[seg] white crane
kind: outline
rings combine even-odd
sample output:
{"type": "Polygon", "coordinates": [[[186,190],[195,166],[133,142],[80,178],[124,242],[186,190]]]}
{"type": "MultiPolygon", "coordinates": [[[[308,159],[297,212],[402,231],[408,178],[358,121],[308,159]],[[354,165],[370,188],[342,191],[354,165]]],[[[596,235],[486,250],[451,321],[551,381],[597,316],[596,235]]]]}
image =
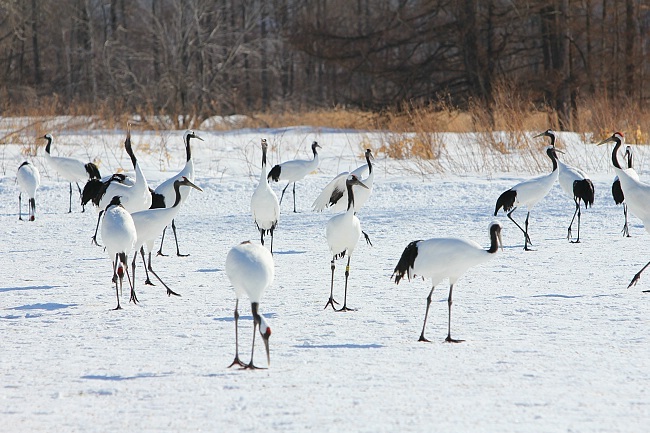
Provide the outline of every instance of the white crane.
{"type": "MultiPolygon", "coordinates": [[[[624,226],[622,232],[623,236],[630,237],[628,223],[628,210],[623,191],[621,187],[620,178],[616,176],[612,185],[612,196],[616,205],[622,204],[624,213],[624,226]]],[[[626,146],[625,157],[627,164],[628,173],[633,176],[638,180],[638,175],[634,169],[633,171],[633,156],[631,146],[626,146]]]]}
{"type": "MultiPolygon", "coordinates": [[[[613,141],[615,145],[612,151],[612,162],[616,173],[620,181],[621,186],[629,211],[637,217],[642,220],[646,231],[650,232],[650,185],[640,181],[634,169],[623,169],[618,162],[617,153],[624,141],[624,134],[621,132],[616,132],[611,136],[597,144],[600,145],[613,141]]],[[[635,286],[645,269],[650,265],[649,261],[633,278],[628,287],[635,286]]],[[[650,290],[646,290],[643,292],[650,292],[650,290]]]]}
{"type": "Polygon", "coordinates": [[[313,203],[312,208],[315,211],[322,211],[329,207],[334,211],[339,212],[346,210],[347,202],[347,195],[346,180],[349,175],[353,174],[363,182],[368,188],[359,190],[355,193],[354,208],[357,213],[367,201],[372,191],[374,182],[374,172],[372,163],[373,157],[371,149],[366,149],[365,154],[366,163],[351,172],[342,172],[326,185],[323,190],[313,203]]]}
{"type": "Polygon", "coordinates": [[[132,263],[132,286],[135,292],[135,267],[138,251],[140,251],[147,278],[145,284],[153,285],[149,279],[148,272],[151,272],[166,289],[168,297],[170,295],[180,296],[179,294],[171,290],[161,279],[152,268],[151,261],[151,253],[153,249],[155,239],[161,234],[166,226],[176,217],[182,203],[182,193],[181,186],[187,186],[202,191],[202,189],[197,186],[184,176],[174,181],[175,200],[171,207],[148,209],[132,213],[131,216],[134,222],[137,234],[137,238],[134,246],[135,252],[132,263]],[[148,253],[148,264],[145,260],[145,245],[148,253]]]}
{"type": "MultiPolygon", "coordinates": [[[[112,262],[113,279],[112,280],[115,284],[117,300],[117,306],[115,310],[121,309],[119,296],[122,290],[124,273],[126,272],[129,284],[131,284],[128,274],[128,255],[132,250],[137,238],[137,234],[135,225],[131,216],[124,208],[121,204],[119,196],[114,196],[106,208],[101,228],[102,238],[105,244],[107,253],[112,262]],[[119,280],[119,292],[118,289],[118,278],[119,280]]],[[[131,285],[131,295],[130,300],[137,304],[137,298],[131,285]]]]}
{"type": "Polygon", "coordinates": [[[31,163],[25,160],[18,169],[16,179],[19,189],[19,220],[22,220],[22,193],[26,194],[28,198],[28,221],[35,221],[35,199],[36,191],[40,185],[40,175],[38,169],[31,163]]]}
{"type": "Polygon", "coordinates": [[[490,247],[486,250],[474,241],[455,238],[434,238],[426,240],[419,240],[411,242],[405,249],[393,273],[393,278],[397,285],[405,276],[410,280],[412,276],[418,275],[424,278],[432,278],[432,285],[427,300],[426,309],[422,331],[418,341],[430,341],[425,338],[425,331],[433,290],[445,277],[449,279],[450,288],[447,302],[448,306],[448,334],[445,341],[455,343],[465,341],[452,338],[450,332],[452,297],[453,288],[458,279],[471,267],[478,265],[491,259],[502,245],[501,236],[501,223],[494,222],[489,225],[490,247]]]}
{"type": "Polygon", "coordinates": [[[295,191],[295,182],[296,182],[302,179],[308,174],[318,168],[319,164],[319,156],[316,148],[322,148],[315,140],[311,146],[313,154],[313,160],[290,160],[274,166],[270,171],[267,178],[276,182],[283,181],[287,181],[288,182],[284,189],[283,189],[279,203],[281,204],[284,194],[288,186],[293,183],[294,214],[296,212],[295,191]]]}
{"type": "MultiPolygon", "coordinates": [[[[113,196],[119,196],[123,207],[130,213],[136,212],[150,208],[152,203],[152,196],[145,176],[133,151],[131,141],[130,125],[129,125],[125,142],[125,149],[130,158],[135,170],[135,181],[133,185],[129,185],[117,182],[110,182],[105,189],[93,199],[93,203],[98,203],[99,209],[104,209],[113,196]]],[[[98,245],[96,238],[97,228],[92,239],[93,243],[98,245]]],[[[98,228],[103,211],[99,212],[97,223],[98,228]]]]}
{"type": "Polygon", "coordinates": [[[269,234],[271,238],[270,252],[273,253],[273,247],[274,231],[278,223],[280,211],[277,196],[268,183],[267,174],[267,151],[268,145],[266,139],[261,139],[262,157],[262,168],[258,184],[251,198],[251,212],[256,225],[260,233],[261,240],[261,244],[264,245],[264,235],[269,234]]]}
{"type": "MultiPolygon", "coordinates": [[[[592,182],[584,171],[566,164],[558,159],[559,171],[559,182],[562,190],[574,200],[575,204],[575,211],[567,232],[567,239],[573,243],[580,243],[580,228],[581,214],[580,201],[584,203],[585,209],[593,205],[595,194],[594,186],[592,182]],[[575,241],[572,241],[572,226],[577,214],[578,219],[577,228],[577,237],[575,241]]],[[[555,133],[549,129],[541,134],[550,137],[552,146],[555,147],[556,138],[555,133]]]]}
{"type": "MultiPolygon", "coordinates": [[[[528,245],[532,245],[528,232],[529,220],[530,212],[537,203],[546,196],[558,177],[558,159],[555,148],[552,145],[546,148],[546,153],[552,162],[552,171],[548,174],[529,179],[518,184],[501,194],[497,200],[494,213],[496,217],[500,209],[507,213],[507,217],[524,233],[524,250],[529,251],[528,245]],[[525,222],[525,230],[511,217],[517,208],[522,205],[526,206],[528,211],[525,222]]],[[[545,133],[534,136],[539,137],[545,133]]]]}
{"type": "MultiPolygon", "coordinates": [[[[193,182],[195,181],[195,175],[194,164],[192,156],[190,140],[194,138],[203,141],[193,130],[186,130],[183,136],[183,140],[185,145],[186,155],[186,162],[183,168],[174,176],[168,179],[155,188],[153,196],[157,195],[161,196],[162,201],[159,201],[154,207],[168,207],[175,202],[175,197],[174,182],[184,177],[193,182]]],[[[172,229],[174,234],[177,252],[177,256],[184,257],[190,254],[181,254],[178,245],[177,232],[174,218],[171,222],[172,229]]],[[[181,191],[181,204],[185,202],[190,194],[191,188],[183,188],[181,191]]],[[[166,255],[162,252],[166,229],[162,231],[162,237],[159,250],[156,255],[166,255]]]]}
{"type": "Polygon", "coordinates": [[[347,306],[347,291],[351,257],[360,237],[362,232],[359,220],[355,214],[354,209],[355,194],[352,187],[357,185],[363,188],[369,188],[354,175],[349,175],[346,181],[346,185],[348,200],[347,211],[336,215],[329,219],[326,228],[326,236],[330,251],[332,255],[331,266],[331,286],[330,297],[325,307],[326,309],[330,304],[335,311],[351,311],[347,306]],[[334,304],[338,304],[333,297],[334,274],[335,268],[335,260],[339,258],[344,258],[347,252],[348,259],[345,271],[345,281],[344,304],[339,310],[336,310],[334,304]]]}
{"type": "Polygon", "coordinates": [[[274,264],[272,255],[265,247],[246,241],[230,249],[227,255],[225,269],[228,277],[234,289],[236,297],[236,302],[234,314],[235,326],[236,353],[234,360],[229,367],[236,365],[251,369],[257,369],[253,362],[256,328],[258,329],[265,345],[267,357],[267,365],[270,365],[269,340],[271,329],[265,319],[259,312],[259,305],[262,296],[274,279],[274,264]],[[251,308],[254,324],[250,364],[244,364],[240,359],[238,353],[238,322],[239,316],[238,307],[239,299],[246,295],[251,303],[251,308]]]}
{"type": "MultiPolygon", "coordinates": [[[[53,136],[49,133],[42,137],[48,142],[45,149],[45,158],[49,164],[59,175],[69,182],[69,213],[71,213],[72,193],[72,182],[76,184],[81,197],[81,189],[78,182],[82,181],[84,182],[90,179],[99,179],[101,176],[98,167],[92,162],[85,163],[76,159],[68,157],[57,157],[51,155],[51,147],[53,140],[53,136]]],[[[86,210],[82,205],[82,212],[86,210]]]]}

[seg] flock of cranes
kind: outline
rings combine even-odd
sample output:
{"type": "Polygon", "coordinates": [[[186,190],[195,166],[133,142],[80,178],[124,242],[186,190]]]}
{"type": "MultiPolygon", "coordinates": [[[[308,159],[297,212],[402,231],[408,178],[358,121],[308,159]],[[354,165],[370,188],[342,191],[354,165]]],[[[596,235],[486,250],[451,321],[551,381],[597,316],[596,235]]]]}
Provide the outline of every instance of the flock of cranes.
{"type": "MultiPolygon", "coordinates": [[[[53,137],[47,133],[46,159],[57,173],[70,184],[70,212],[72,199],[72,182],[76,182],[84,204],[91,202],[98,207],[99,215],[93,243],[101,223],[101,236],[112,265],[112,281],[115,285],[117,309],[121,309],[120,298],[125,273],[130,287],[130,302],[137,303],[135,271],[138,251],[141,255],[146,276],[145,284],[151,284],[150,273],[165,287],[167,295],[181,296],[168,287],[153,269],[151,262],[155,239],[162,237],[158,255],[162,255],[162,241],[167,226],[171,225],[175,235],[177,255],[181,257],[174,221],[192,189],[203,190],[194,183],[195,174],[190,139],[203,140],[192,131],[186,131],[183,138],[186,151],[186,162],[182,170],[152,190],[132,148],[130,126],[124,143],[135,173],[134,179],[119,173],[102,178],[95,164],[50,155],[53,137]],[[128,266],[129,254],[133,254],[130,276],[128,266]],[[78,185],[81,180],[86,182],[83,193],[78,185]]],[[[273,239],[280,217],[280,205],[287,187],[293,183],[294,209],[296,213],[295,184],[319,167],[318,142],[311,144],[313,159],[284,161],[267,171],[268,142],[261,139],[262,160],[259,180],[249,202],[253,221],[260,233],[260,245],[246,241],[233,247],[227,254],[225,271],[235,291],[235,358],[232,364],[245,368],[257,368],[253,362],[255,335],[259,332],[266,348],[267,364],[270,365],[269,344],[271,328],[259,310],[261,298],[273,281],[275,270],[273,255],[273,239]],[[250,301],[254,323],[250,363],[243,363],[239,357],[239,300],[245,296],[250,301]],[[287,181],[279,201],[270,185],[271,181],[287,181]],[[264,247],[266,235],[271,235],[269,248],[264,247]]],[[[359,240],[363,233],[357,213],[367,202],[374,184],[373,155],[369,148],[365,153],[366,164],[351,172],[343,172],[326,185],[311,206],[316,211],[329,209],[340,212],[328,219],[325,234],[331,257],[331,274],[330,295],[325,306],[339,312],[354,311],[346,305],[351,258],[359,240]],[[334,278],[337,260],[346,258],[343,306],[334,299],[334,278]]],[[[448,333],[445,341],[455,343],[463,341],[451,337],[452,292],[457,281],[468,269],[491,259],[502,245],[500,222],[492,222],[488,229],[490,244],[487,250],[475,242],[457,238],[435,238],[410,242],[401,255],[392,275],[395,284],[417,275],[432,280],[419,341],[426,341],[425,332],[433,290],[444,278],[449,278],[448,313],[448,333]]],[[[530,251],[529,218],[533,207],[548,194],[557,179],[562,190],[574,200],[575,210],[567,231],[567,239],[574,243],[580,242],[581,203],[587,208],[593,204],[595,193],[593,183],[585,172],[562,162],[558,156],[555,132],[548,130],[536,136],[550,138],[550,145],[544,150],[551,162],[552,171],[519,183],[501,194],[496,201],[494,216],[502,209],[524,235],[524,250],[530,251]],[[523,228],[512,216],[518,206],[526,206],[527,213],[523,228]],[[575,241],[571,231],[577,216],[577,231],[575,241]]],[[[628,209],[643,221],[646,228],[650,232],[650,185],[641,182],[633,167],[631,147],[626,147],[624,168],[618,161],[618,153],[624,142],[624,134],[617,132],[597,145],[613,142],[612,161],[617,176],[612,186],[612,195],[616,204],[623,204],[625,220],[623,235],[628,236],[628,209]]],[[[19,190],[19,218],[22,219],[22,194],[26,194],[29,201],[29,220],[35,220],[35,199],[41,176],[33,164],[25,162],[18,168],[17,179],[19,190]]],[[[628,287],[636,284],[649,262],[634,277],[628,287]]]]}

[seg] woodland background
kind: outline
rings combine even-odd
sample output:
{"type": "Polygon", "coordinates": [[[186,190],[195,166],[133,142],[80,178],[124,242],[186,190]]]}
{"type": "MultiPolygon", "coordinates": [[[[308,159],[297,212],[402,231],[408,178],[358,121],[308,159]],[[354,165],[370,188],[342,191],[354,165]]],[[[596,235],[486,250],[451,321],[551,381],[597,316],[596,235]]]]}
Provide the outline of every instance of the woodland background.
{"type": "MultiPolygon", "coordinates": [[[[649,0],[269,0],[55,0],[0,0],[0,116],[47,114],[81,114],[115,118],[134,111],[146,116],[165,116],[182,129],[215,115],[243,114],[264,119],[263,113],[302,113],[321,110],[365,113],[347,127],[390,127],[390,116],[417,111],[471,113],[466,128],[524,127],[503,113],[544,113],[542,123],[564,130],[634,129],[639,134],[648,129],[650,93],[650,4],[649,0]]],[[[262,126],[272,126],[267,117],[262,126]]]]}

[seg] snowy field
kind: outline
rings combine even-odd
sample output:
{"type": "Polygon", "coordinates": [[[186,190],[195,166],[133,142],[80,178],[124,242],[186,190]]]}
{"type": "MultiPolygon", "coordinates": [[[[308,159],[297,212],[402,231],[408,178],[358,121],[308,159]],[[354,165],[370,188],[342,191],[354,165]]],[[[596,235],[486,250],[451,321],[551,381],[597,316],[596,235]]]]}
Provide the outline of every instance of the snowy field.
{"type": "MultiPolygon", "coordinates": [[[[180,298],[168,298],[162,286],[143,286],[143,268],[138,260],[138,305],[130,304],[125,290],[120,311],[113,311],[115,297],[108,255],[90,242],[97,214],[91,206],[82,214],[75,191],[73,213],[68,214],[68,186],[45,165],[42,146],[32,160],[42,172],[35,223],[19,221],[15,171],[24,159],[21,145],[0,145],[0,234],[1,256],[0,279],[0,432],[316,431],[417,432],[641,432],[650,426],[650,292],[650,269],[633,289],[626,288],[633,275],[650,259],[650,237],[638,219],[631,217],[631,238],[622,238],[623,211],[612,202],[610,191],[613,174],[609,162],[611,147],[583,143],[578,135],[559,135],[566,154],[559,157],[590,171],[596,190],[595,205],[582,213],[581,244],[568,243],[565,235],[575,207],[557,183],[531,214],[530,233],[535,251],[524,252],[522,233],[503,215],[492,217],[497,196],[521,180],[550,171],[550,163],[542,153],[545,140],[539,137],[539,169],[517,171],[517,154],[490,157],[490,163],[505,170],[464,170],[456,155],[471,148],[464,136],[450,136],[442,164],[456,164],[444,174],[418,173],[418,166],[377,156],[374,192],[359,217],[374,246],[360,242],[352,258],[348,305],[358,311],[343,313],[323,309],[329,295],[331,257],[323,234],[330,212],[314,213],[309,208],[322,187],[337,173],[361,166],[363,147],[380,139],[373,134],[300,128],[223,133],[195,130],[205,141],[192,143],[198,183],[205,192],[193,191],[177,218],[181,252],[191,256],[176,258],[170,231],[164,243],[168,257],[154,257],[153,266],[180,298]],[[252,371],[227,368],[234,356],[234,294],[223,268],[228,249],[244,240],[260,241],[249,211],[249,199],[258,181],[261,137],[269,139],[271,165],[287,159],[310,157],[308,149],[314,139],[322,145],[320,169],[296,185],[298,213],[291,212],[291,195],[286,195],[274,244],[276,279],[259,306],[272,327],[270,369],[252,371]],[[446,344],[448,285],[435,289],[426,334],[432,343],[418,342],[430,283],[419,278],[395,285],[390,276],[405,246],[412,240],[452,236],[470,238],[488,247],[487,225],[496,218],[502,222],[504,247],[491,261],[470,270],[455,286],[451,334],[465,343],[446,344]]],[[[54,132],[53,154],[100,161],[102,175],[131,166],[123,147],[125,131],[54,132]]],[[[184,163],[182,131],[158,132],[133,131],[133,146],[152,187],[174,174],[184,163]]],[[[240,302],[240,355],[249,360],[252,329],[250,305],[240,302]]],[[[344,263],[339,261],[335,278],[335,298],[343,299],[344,263]]],[[[647,150],[636,148],[640,177],[647,179],[647,150]]],[[[257,364],[266,366],[261,343],[255,357],[257,364]]],[[[524,208],[513,215],[523,223],[524,208]]],[[[273,185],[278,195],[285,184],[273,185]]]]}

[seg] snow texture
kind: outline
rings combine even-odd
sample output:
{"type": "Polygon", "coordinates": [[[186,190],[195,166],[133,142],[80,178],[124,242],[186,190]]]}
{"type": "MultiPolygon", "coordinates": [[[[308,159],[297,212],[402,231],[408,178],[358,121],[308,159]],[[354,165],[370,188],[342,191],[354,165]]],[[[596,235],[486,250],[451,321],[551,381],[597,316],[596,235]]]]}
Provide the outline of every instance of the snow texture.
{"type": "MultiPolygon", "coordinates": [[[[611,198],[610,146],[597,147],[576,134],[559,134],[566,153],[559,157],[588,171],[597,191],[594,207],[582,211],[581,244],[568,243],[566,236],[575,205],[557,183],[531,213],[529,231],[535,252],[523,252],[523,234],[500,212],[505,247],[493,260],[469,270],[455,285],[451,327],[453,337],[467,340],[459,344],[446,343],[448,285],[435,288],[426,334],[432,343],[418,342],[431,282],[417,278],[395,285],[390,277],[404,248],[413,240],[435,237],[467,237],[488,248],[488,228],[498,195],[518,182],[551,170],[540,138],[539,170],[517,170],[517,154],[489,156],[504,162],[505,171],[487,173],[453,155],[479,154],[468,135],[444,134],[443,174],[419,173],[417,161],[392,161],[377,153],[374,192],[358,216],[373,245],[360,241],[352,257],[347,304],[358,311],[341,313],[323,309],[329,295],[331,258],[323,232],[331,213],[309,211],[314,198],[335,175],[363,164],[363,146],[381,141],[381,133],[300,128],[277,130],[247,130],[223,133],[196,130],[205,141],[193,143],[197,183],[205,192],[193,191],[176,218],[181,252],[190,257],[176,257],[171,230],[167,230],[163,257],[153,257],[153,268],[179,297],[168,297],[160,284],[145,286],[141,259],[137,263],[138,306],[129,302],[126,281],[121,311],[112,311],[115,301],[110,261],[103,249],[91,244],[97,213],[90,205],[84,214],[78,202],[68,214],[68,185],[44,163],[42,146],[36,157],[28,157],[41,171],[42,184],[36,195],[36,222],[18,221],[16,171],[24,158],[19,145],[4,143],[0,155],[1,282],[0,287],[0,432],[309,431],[410,432],[640,432],[650,426],[650,293],[650,269],[635,288],[626,289],[630,279],[650,259],[649,236],[638,219],[631,215],[630,238],[622,237],[623,211],[611,198]],[[322,144],[320,169],[296,185],[298,213],[293,213],[291,196],[283,201],[274,243],[275,279],[261,301],[260,310],[272,327],[270,369],[252,370],[227,369],[234,356],[234,293],[223,268],[228,250],[243,240],[260,241],[248,206],[259,177],[259,139],[269,139],[269,166],[291,158],[308,158],[313,139],[322,144]]],[[[57,154],[98,161],[103,175],[131,165],[123,147],[125,131],[75,131],[55,134],[57,154]]],[[[134,149],[153,188],[184,166],[183,131],[133,131],[134,149]]],[[[249,361],[253,322],[249,304],[240,302],[240,356],[249,361]]],[[[345,261],[337,261],[334,296],[342,301],[345,261]]],[[[636,166],[643,180],[647,150],[636,145],[636,166]]],[[[255,362],[265,367],[264,348],[258,335],[255,362]]],[[[523,224],[525,208],[512,215],[523,224]]],[[[272,185],[277,194],[285,185],[272,185]]]]}

